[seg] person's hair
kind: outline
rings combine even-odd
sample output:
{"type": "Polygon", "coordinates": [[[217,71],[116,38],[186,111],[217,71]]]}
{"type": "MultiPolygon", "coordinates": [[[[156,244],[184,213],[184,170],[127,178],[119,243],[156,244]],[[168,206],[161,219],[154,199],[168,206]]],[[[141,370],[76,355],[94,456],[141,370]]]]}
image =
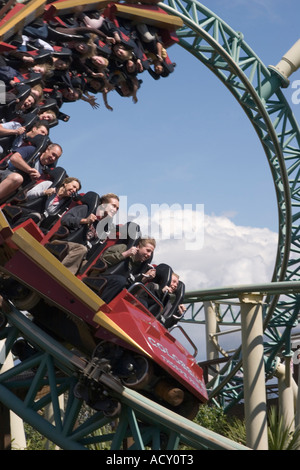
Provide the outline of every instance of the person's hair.
{"type": "Polygon", "coordinates": [[[118,57],[118,59],[123,61],[130,60],[133,58],[133,54],[131,49],[127,49],[123,44],[118,43],[113,46],[113,52],[117,55],[115,51],[115,46],[122,49],[126,52],[125,57],[122,58],[122,59],[118,57]]]}
{"type": "Polygon", "coordinates": [[[68,67],[72,62],[72,58],[68,56],[64,56],[66,57],[57,57],[53,58],[56,60],[53,60],[53,64],[52,64],[55,69],[55,63],[57,60],[61,60],[61,61],[66,63],[68,67]]]}
{"type": "Polygon", "coordinates": [[[57,117],[56,113],[52,110],[42,110],[39,114],[38,112],[39,116],[44,113],[46,112],[47,113],[51,114],[53,116],[53,120],[57,118],[57,117]]]}
{"type": "Polygon", "coordinates": [[[63,181],[60,186],[64,186],[63,185],[71,183],[72,181],[76,181],[79,185],[78,191],[79,190],[81,189],[81,183],[79,179],[75,177],[66,177],[63,181]]]}
{"type": "MultiPolygon", "coordinates": [[[[107,68],[109,64],[109,60],[106,58],[101,56],[103,59],[105,63],[101,65],[95,64],[94,64],[95,66],[97,69],[102,69],[107,68]]],[[[96,54],[91,57],[91,61],[94,63],[93,61],[94,56],[95,57],[98,57],[99,55],[100,54],[96,54]]]]}
{"type": "Polygon", "coordinates": [[[43,75],[44,78],[51,75],[52,70],[54,69],[53,64],[51,64],[47,62],[46,63],[36,64],[34,64],[44,68],[45,70],[44,74],[43,75]]]}
{"type": "Polygon", "coordinates": [[[41,120],[40,121],[36,121],[32,126],[31,129],[35,128],[39,128],[44,127],[49,131],[47,121],[41,120]]]}
{"type": "MultiPolygon", "coordinates": [[[[97,35],[93,34],[91,34],[90,38],[86,43],[88,46],[88,50],[84,53],[80,53],[81,60],[82,59],[86,59],[90,58],[94,55],[96,54],[96,50],[97,50],[95,42],[94,44],[93,35],[96,39],[97,37],[97,35]]],[[[79,42],[83,42],[85,41],[78,40],[77,43],[79,42]]]]}
{"type": "MultiPolygon", "coordinates": [[[[30,92],[28,96],[31,96],[34,100],[34,101],[35,106],[38,102],[38,99],[34,93],[30,92]]],[[[23,101],[24,101],[27,99],[25,98],[23,101]]]]}
{"type": "Polygon", "coordinates": [[[76,87],[73,89],[76,95],[77,93],[78,97],[79,98],[75,98],[75,100],[81,99],[83,95],[83,92],[81,88],[77,87],[76,87]]]}
{"type": "Polygon", "coordinates": [[[44,96],[43,87],[39,84],[32,86],[31,89],[32,90],[36,91],[40,94],[39,95],[38,99],[41,100],[42,100],[44,96]]]}
{"type": "Polygon", "coordinates": [[[174,272],[173,271],[172,276],[175,276],[179,281],[180,276],[176,273],[174,272]]]}
{"type": "Polygon", "coordinates": [[[62,154],[63,150],[60,144],[54,143],[50,143],[47,147],[47,148],[51,148],[55,146],[59,147],[62,154]]]}
{"type": "Polygon", "coordinates": [[[108,193],[106,194],[101,196],[100,199],[100,204],[109,203],[110,199],[112,199],[113,198],[118,200],[119,202],[119,198],[116,194],[112,193],[108,193]]]}
{"type": "Polygon", "coordinates": [[[151,244],[155,249],[156,245],[156,240],[153,238],[142,238],[140,239],[138,244],[141,246],[146,246],[147,244],[151,244]]]}

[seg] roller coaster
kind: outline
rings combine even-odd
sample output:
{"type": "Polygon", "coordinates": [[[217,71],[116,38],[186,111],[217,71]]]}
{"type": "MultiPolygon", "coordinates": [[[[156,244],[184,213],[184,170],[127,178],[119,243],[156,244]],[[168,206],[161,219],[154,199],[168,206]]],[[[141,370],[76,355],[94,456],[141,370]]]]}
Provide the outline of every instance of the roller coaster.
{"type": "MultiPolygon", "coordinates": [[[[62,449],[85,450],[97,445],[104,449],[157,450],[162,449],[177,450],[185,446],[194,449],[249,449],[198,426],[192,421],[202,403],[213,402],[227,410],[247,397],[245,382],[249,367],[245,345],[229,357],[225,354],[225,366],[204,375],[204,364],[197,364],[195,355],[188,352],[165,325],[161,314],[154,315],[138,299],[135,289],[146,289],[138,283],[124,290],[107,304],[101,298],[104,267],[101,263],[102,249],[90,259],[87,267],[75,276],[59,262],[63,244],[54,244],[57,233],[62,239],[60,219],[51,221],[51,226],[39,224],[31,217],[22,222],[18,221],[23,207],[24,187],[11,197],[2,201],[0,218],[1,262],[1,292],[2,298],[0,338],[2,342],[0,357],[3,366],[0,377],[0,402],[62,449]],[[170,389],[183,394],[184,398],[171,400],[167,393],[170,389]],[[40,411],[49,406],[54,410],[51,421],[40,411]],[[82,420],[82,412],[88,404],[93,412],[82,420]],[[17,359],[10,368],[6,366],[12,352],[17,359]],[[19,350],[21,344],[29,346],[24,356],[19,350]]],[[[295,68],[290,55],[275,67],[266,67],[244,41],[242,35],[234,31],[220,18],[197,1],[150,3],[64,0],[53,1],[33,0],[21,3],[9,2],[0,9],[0,49],[3,54],[15,54],[19,47],[18,33],[27,27],[47,27],[51,45],[58,58],[67,52],[60,45],[84,39],[78,29],[74,31],[74,13],[94,15],[97,20],[104,13],[112,21],[142,23],[159,31],[166,54],[163,59],[157,53],[162,71],[152,68],[147,57],[137,56],[140,61],[157,80],[160,72],[166,76],[175,70],[167,52],[170,45],[181,46],[212,71],[231,92],[243,109],[255,129],[269,163],[277,195],[279,218],[278,252],[271,284],[182,293],[181,301],[188,307],[185,317],[175,327],[185,333],[184,324],[209,324],[212,317],[218,325],[209,332],[214,343],[209,365],[217,363],[217,355],[220,351],[216,338],[223,325],[245,325],[247,305],[262,304],[263,330],[255,333],[265,338],[261,341],[264,379],[278,374],[284,358],[288,371],[292,354],[291,335],[298,318],[299,288],[298,277],[299,251],[298,218],[299,128],[280,87],[287,86],[289,76],[295,68]],[[232,301],[237,299],[239,305],[233,308],[232,301]]],[[[59,110],[63,103],[54,86],[44,103],[44,110],[55,108],[58,117],[52,125],[67,117],[59,110]]],[[[99,195],[87,193],[69,202],[69,206],[87,204],[92,213],[99,203],[99,195]]],[[[18,103],[34,83],[37,77],[27,76],[18,91],[18,103]]],[[[128,228],[120,227],[114,243],[126,239],[126,243],[136,243],[139,238],[128,240],[128,228]]],[[[48,170],[48,177],[53,180],[67,174],[57,166],[48,170]]],[[[48,52],[34,44],[26,53],[34,58],[48,52]]],[[[107,55],[107,46],[101,37],[97,40],[97,51],[107,55]]],[[[36,156],[45,151],[47,139],[38,139],[36,156]]],[[[10,120],[11,105],[3,104],[3,122],[10,120]]],[[[132,80],[128,87],[134,99],[137,82],[132,80]]],[[[115,81],[115,86],[123,97],[127,89],[115,81]]],[[[285,379],[292,388],[291,377],[286,373],[285,379]]],[[[248,447],[259,448],[251,439],[248,447]]]]}

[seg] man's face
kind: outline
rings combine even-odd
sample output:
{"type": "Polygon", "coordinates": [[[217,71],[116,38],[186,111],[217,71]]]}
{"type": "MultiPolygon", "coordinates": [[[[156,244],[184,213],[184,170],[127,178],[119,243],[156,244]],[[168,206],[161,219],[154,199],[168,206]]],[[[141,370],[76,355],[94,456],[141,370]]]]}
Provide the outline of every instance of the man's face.
{"type": "Polygon", "coordinates": [[[53,145],[55,146],[50,145],[41,156],[40,158],[40,162],[42,165],[46,165],[46,166],[52,163],[56,162],[61,155],[61,149],[57,146],[53,145]]]}
{"type": "Polygon", "coordinates": [[[35,127],[35,125],[29,133],[27,133],[31,136],[29,137],[33,137],[37,135],[42,135],[47,136],[48,134],[48,130],[45,126],[35,127]]]}
{"type": "Polygon", "coordinates": [[[98,207],[96,215],[101,219],[108,216],[108,217],[112,217],[116,214],[119,209],[119,200],[115,198],[110,198],[108,202],[103,204],[102,205],[98,207]]]}
{"type": "Polygon", "coordinates": [[[171,294],[172,293],[176,292],[178,286],[179,280],[173,273],[171,280],[170,287],[171,294]]]}
{"type": "Polygon", "coordinates": [[[79,99],[79,95],[77,91],[73,89],[69,88],[70,89],[63,89],[62,92],[64,98],[69,101],[75,101],[79,99]]]}
{"type": "Polygon", "coordinates": [[[89,48],[89,46],[84,42],[77,41],[79,42],[75,42],[74,45],[75,50],[81,54],[84,54],[88,52],[89,48]]]}
{"type": "Polygon", "coordinates": [[[54,65],[55,69],[60,70],[66,70],[68,67],[68,63],[62,59],[56,59],[54,65]]]}
{"type": "Polygon", "coordinates": [[[159,75],[163,72],[163,67],[160,63],[156,63],[154,67],[155,72],[159,75]]]}
{"type": "Polygon", "coordinates": [[[141,262],[145,261],[151,258],[152,255],[154,251],[154,247],[152,244],[148,243],[145,246],[139,245],[137,254],[135,255],[135,259],[141,262]]]}

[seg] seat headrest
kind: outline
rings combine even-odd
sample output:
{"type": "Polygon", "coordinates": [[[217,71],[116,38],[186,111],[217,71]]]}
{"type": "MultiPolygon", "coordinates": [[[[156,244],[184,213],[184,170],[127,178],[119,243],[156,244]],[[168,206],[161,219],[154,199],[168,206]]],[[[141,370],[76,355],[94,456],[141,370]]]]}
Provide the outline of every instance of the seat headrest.
{"type": "Polygon", "coordinates": [[[67,174],[67,173],[65,169],[61,167],[57,167],[50,169],[51,168],[46,169],[45,173],[49,176],[50,180],[52,180],[52,186],[55,187],[61,184],[64,179],[66,178],[67,174]]]}
{"type": "Polygon", "coordinates": [[[138,242],[141,236],[141,230],[139,225],[133,222],[129,222],[125,224],[118,227],[119,229],[119,239],[117,243],[125,243],[129,249],[131,247],[138,242]]]}
{"type": "Polygon", "coordinates": [[[86,204],[88,207],[88,213],[95,212],[100,202],[100,197],[98,193],[91,191],[88,192],[83,195],[79,197],[82,204],[86,204]]]}
{"type": "Polygon", "coordinates": [[[171,267],[167,264],[161,263],[155,267],[156,271],[156,275],[154,279],[153,280],[154,283],[158,284],[162,288],[170,284],[173,271],[171,267]]]}

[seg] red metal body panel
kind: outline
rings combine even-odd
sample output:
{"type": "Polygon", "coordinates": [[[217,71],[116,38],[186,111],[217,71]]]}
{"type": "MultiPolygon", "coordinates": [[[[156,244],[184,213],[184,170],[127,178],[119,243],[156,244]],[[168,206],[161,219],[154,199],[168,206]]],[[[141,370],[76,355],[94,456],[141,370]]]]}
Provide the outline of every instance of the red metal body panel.
{"type": "MultiPolygon", "coordinates": [[[[130,294],[125,290],[109,303],[111,312],[106,315],[122,329],[151,356],[151,358],[172,376],[186,387],[189,391],[195,395],[202,401],[207,401],[207,393],[203,376],[203,371],[197,364],[195,359],[164,327],[147,309],[130,294]]],[[[100,328],[95,336],[105,339],[109,339],[106,333],[100,328]]]]}
{"type": "Polygon", "coordinates": [[[16,4],[6,15],[3,19],[0,20],[0,26],[2,26],[4,24],[25,7],[25,5],[21,4],[16,4]]]}
{"type": "Polygon", "coordinates": [[[55,280],[53,279],[44,271],[22,253],[19,250],[7,263],[4,267],[11,274],[22,281],[31,288],[45,297],[49,299],[54,303],[61,307],[61,309],[74,314],[96,328],[98,325],[93,322],[94,312],[88,309],[73,293],[62,286],[55,280]]]}
{"type": "Polygon", "coordinates": [[[15,51],[17,48],[17,47],[10,44],[4,42],[0,42],[0,53],[3,53],[9,51],[7,52],[11,51],[15,51]]]}

